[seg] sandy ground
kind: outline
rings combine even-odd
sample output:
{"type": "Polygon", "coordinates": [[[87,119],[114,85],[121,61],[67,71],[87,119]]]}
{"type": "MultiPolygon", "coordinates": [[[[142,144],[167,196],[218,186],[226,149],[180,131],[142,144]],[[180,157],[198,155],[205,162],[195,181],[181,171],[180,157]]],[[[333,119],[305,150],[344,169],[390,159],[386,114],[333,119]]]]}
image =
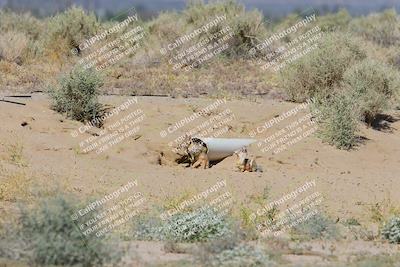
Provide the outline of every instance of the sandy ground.
{"type": "MultiPolygon", "coordinates": [[[[377,203],[388,201],[397,206],[400,202],[400,182],[399,178],[400,166],[400,120],[389,124],[390,128],[382,131],[361,126],[361,132],[364,142],[352,151],[342,151],[323,143],[314,135],[305,138],[276,155],[270,151],[264,153],[254,144],[250,149],[263,169],[262,173],[242,173],[235,170],[234,158],[228,158],[206,170],[188,168],[173,161],[174,156],[168,144],[180,135],[207,120],[207,116],[195,120],[173,133],[167,133],[167,137],[161,137],[159,133],[179,121],[210,104],[215,103],[217,99],[179,99],[159,97],[137,97],[138,102],[106,121],[105,127],[109,127],[131,112],[141,109],[145,115],[138,132],[98,155],[95,151],[84,153],[79,143],[93,136],[101,130],[93,128],[82,134],[78,131],[83,124],[65,118],[49,108],[50,103],[46,95],[35,94],[32,99],[23,100],[27,105],[21,106],[0,102],[0,157],[2,165],[0,179],[6,179],[7,173],[21,171],[29,174],[40,189],[57,187],[62,191],[68,191],[83,199],[90,197],[101,197],[136,179],[140,189],[147,198],[146,207],[188,194],[193,194],[203,191],[221,180],[226,180],[228,190],[232,193],[234,201],[233,209],[245,206],[254,209],[253,199],[263,194],[265,186],[269,188],[270,199],[276,199],[294,190],[308,181],[316,179],[316,189],[323,197],[322,207],[327,213],[340,220],[352,217],[366,223],[370,221],[369,207],[377,203]],[[23,148],[21,164],[16,166],[10,159],[10,146],[17,144],[23,148]],[[78,130],[77,138],[71,135],[78,130]],[[21,126],[24,121],[27,125],[21,126]]],[[[252,100],[229,100],[217,107],[217,113],[229,108],[235,116],[228,124],[228,131],[219,137],[249,138],[249,132],[269,120],[297,106],[298,104],[266,99],[252,100]]],[[[129,96],[107,96],[101,98],[101,102],[117,107],[129,99],[129,96]]],[[[294,118],[290,118],[254,137],[261,140],[285,127],[294,118]]],[[[296,116],[297,119],[308,112],[302,109],[296,116]]],[[[9,207],[11,202],[3,201],[2,207],[9,207]]],[[[399,118],[399,112],[393,112],[393,118],[399,118]]]]}

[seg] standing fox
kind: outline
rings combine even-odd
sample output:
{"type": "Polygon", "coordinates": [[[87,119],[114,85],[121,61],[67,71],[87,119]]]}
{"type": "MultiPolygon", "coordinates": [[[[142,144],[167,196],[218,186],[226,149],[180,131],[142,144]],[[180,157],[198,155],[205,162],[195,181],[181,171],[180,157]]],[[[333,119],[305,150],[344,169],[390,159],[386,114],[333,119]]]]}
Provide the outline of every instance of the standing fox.
{"type": "Polygon", "coordinates": [[[261,166],[257,166],[254,156],[249,155],[246,147],[243,147],[239,150],[235,151],[235,153],[234,153],[237,157],[237,163],[236,165],[238,169],[242,172],[248,171],[249,172],[262,172],[261,166]]]}

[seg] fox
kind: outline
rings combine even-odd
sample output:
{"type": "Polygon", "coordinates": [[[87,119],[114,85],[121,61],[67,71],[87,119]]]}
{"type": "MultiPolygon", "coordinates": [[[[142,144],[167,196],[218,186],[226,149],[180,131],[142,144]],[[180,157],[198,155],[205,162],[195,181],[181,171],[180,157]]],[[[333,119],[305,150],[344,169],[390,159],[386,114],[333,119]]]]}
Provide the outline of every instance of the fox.
{"type": "Polygon", "coordinates": [[[251,172],[262,172],[262,170],[261,166],[258,166],[255,160],[255,157],[250,155],[249,154],[246,147],[242,147],[242,148],[234,152],[237,158],[237,163],[236,165],[239,170],[239,171],[244,172],[246,171],[251,172]]]}
{"type": "Polygon", "coordinates": [[[186,135],[184,140],[181,145],[181,147],[184,151],[184,153],[187,157],[189,160],[190,164],[192,168],[196,168],[200,167],[204,169],[210,168],[210,164],[208,156],[208,151],[207,147],[204,142],[200,140],[192,139],[190,136],[186,135]]]}

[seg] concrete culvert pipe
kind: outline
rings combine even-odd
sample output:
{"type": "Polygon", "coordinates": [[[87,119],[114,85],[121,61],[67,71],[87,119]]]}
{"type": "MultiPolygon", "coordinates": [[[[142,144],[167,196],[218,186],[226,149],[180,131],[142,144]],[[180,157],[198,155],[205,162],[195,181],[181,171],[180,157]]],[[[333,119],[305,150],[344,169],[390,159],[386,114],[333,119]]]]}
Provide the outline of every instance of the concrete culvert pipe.
{"type": "Polygon", "coordinates": [[[208,159],[211,161],[216,161],[221,160],[232,155],[236,151],[245,146],[247,146],[257,141],[254,139],[227,138],[195,138],[191,138],[193,142],[201,142],[205,144],[207,148],[208,152],[208,159]]]}

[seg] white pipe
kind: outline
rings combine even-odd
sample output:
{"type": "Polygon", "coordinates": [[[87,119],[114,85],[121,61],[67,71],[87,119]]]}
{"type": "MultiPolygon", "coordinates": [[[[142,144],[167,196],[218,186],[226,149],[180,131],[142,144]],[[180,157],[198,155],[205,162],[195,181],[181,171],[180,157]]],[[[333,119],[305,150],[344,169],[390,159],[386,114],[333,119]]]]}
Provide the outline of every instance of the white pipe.
{"type": "Polygon", "coordinates": [[[228,138],[204,138],[192,138],[195,140],[199,140],[203,142],[207,146],[208,152],[208,159],[211,161],[217,161],[232,155],[236,151],[255,142],[255,139],[250,139],[228,138]]]}

